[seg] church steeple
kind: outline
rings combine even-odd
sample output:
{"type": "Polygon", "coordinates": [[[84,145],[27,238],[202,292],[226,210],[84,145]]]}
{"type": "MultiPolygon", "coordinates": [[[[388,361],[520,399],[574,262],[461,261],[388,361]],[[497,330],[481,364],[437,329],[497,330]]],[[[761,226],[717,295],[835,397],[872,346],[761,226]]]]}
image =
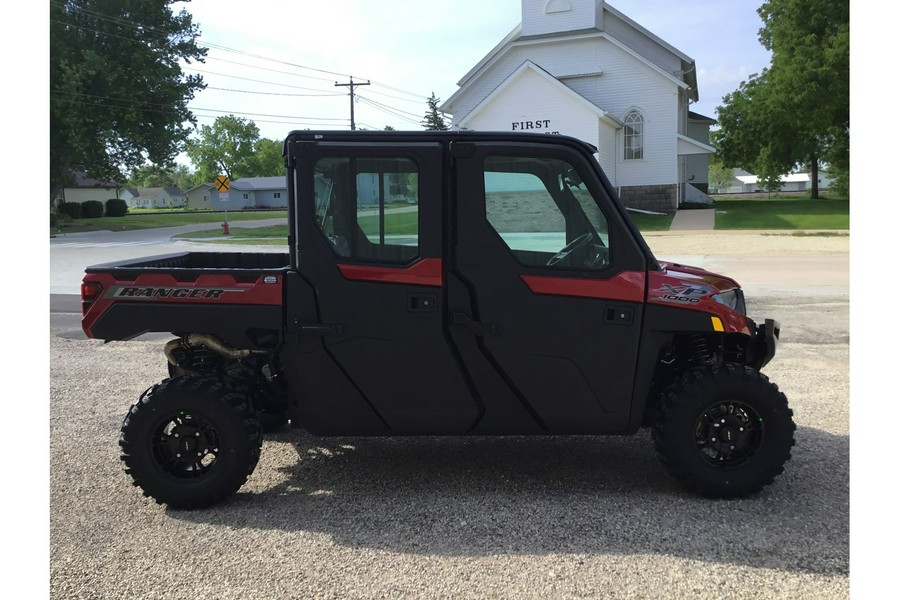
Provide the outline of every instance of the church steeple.
{"type": "Polygon", "coordinates": [[[548,34],[594,28],[603,29],[603,20],[604,0],[522,0],[522,34],[526,36],[548,34]]]}

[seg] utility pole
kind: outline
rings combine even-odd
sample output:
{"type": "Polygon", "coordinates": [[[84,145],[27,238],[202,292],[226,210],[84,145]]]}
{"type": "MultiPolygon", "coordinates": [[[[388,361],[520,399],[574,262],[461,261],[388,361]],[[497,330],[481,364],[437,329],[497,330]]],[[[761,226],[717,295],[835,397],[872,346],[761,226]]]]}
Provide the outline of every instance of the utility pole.
{"type": "Polygon", "coordinates": [[[370,80],[363,83],[354,82],[352,76],[350,78],[350,83],[335,83],[335,87],[349,87],[350,91],[350,112],[351,130],[355,130],[354,103],[355,99],[354,94],[355,87],[359,86],[370,85],[370,80]]]}

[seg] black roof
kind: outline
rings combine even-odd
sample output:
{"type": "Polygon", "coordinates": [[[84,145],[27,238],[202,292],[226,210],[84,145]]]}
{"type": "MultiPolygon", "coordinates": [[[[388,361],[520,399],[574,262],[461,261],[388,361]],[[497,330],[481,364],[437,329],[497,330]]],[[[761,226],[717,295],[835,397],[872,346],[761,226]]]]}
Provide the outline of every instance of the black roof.
{"type": "Polygon", "coordinates": [[[358,143],[364,140],[389,142],[447,142],[460,141],[483,142],[529,142],[545,144],[552,139],[556,143],[575,147],[595,154],[598,148],[587,142],[570,136],[540,133],[497,131],[493,132],[489,131],[373,131],[369,130],[353,131],[334,131],[294,130],[285,138],[285,145],[292,141],[316,141],[351,142],[358,143]]]}

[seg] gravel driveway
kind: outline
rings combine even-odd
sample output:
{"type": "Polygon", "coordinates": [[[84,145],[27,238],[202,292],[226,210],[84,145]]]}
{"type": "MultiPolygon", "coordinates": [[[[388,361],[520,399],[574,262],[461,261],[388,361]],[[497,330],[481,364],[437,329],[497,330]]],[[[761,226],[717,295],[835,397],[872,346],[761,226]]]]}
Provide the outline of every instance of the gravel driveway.
{"type": "Polygon", "coordinates": [[[632,437],[321,439],[292,429],[265,439],[260,464],[246,485],[226,504],[202,511],[171,511],[142,496],[122,470],[118,455],[118,430],[128,406],[146,387],[166,376],[160,340],[104,344],[94,340],[50,339],[50,587],[52,598],[736,598],[848,598],[849,588],[849,292],[795,286],[790,293],[748,299],[750,315],[779,318],[784,328],[777,357],[764,371],[785,391],[795,412],[797,446],[784,474],[755,498],[713,502],[687,494],[663,473],[646,432],[632,437]]]}

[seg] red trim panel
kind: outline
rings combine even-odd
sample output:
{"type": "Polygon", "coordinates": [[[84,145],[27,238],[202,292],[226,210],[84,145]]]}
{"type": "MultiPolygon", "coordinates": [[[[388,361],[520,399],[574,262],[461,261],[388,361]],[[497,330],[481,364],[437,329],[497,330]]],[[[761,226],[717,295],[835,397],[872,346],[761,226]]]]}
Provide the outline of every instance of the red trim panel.
{"type": "Polygon", "coordinates": [[[94,273],[85,275],[83,283],[99,286],[99,295],[87,302],[83,302],[83,312],[82,327],[88,337],[92,337],[90,330],[99,317],[115,302],[150,302],[163,303],[262,305],[277,306],[283,303],[283,276],[279,273],[260,275],[252,282],[244,282],[229,274],[203,274],[190,281],[179,280],[173,274],[159,273],[144,273],[131,280],[117,279],[112,273],[94,273]]]}
{"type": "Polygon", "coordinates": [[[521,278],[533,293],[541,294],[591,298],[635,302],[644,302],[645,273],[637,271],[624,271],[609,279],[605,280],[581,278],[521,275],[521,278]]]}
{"type": "Polygon", "coordinates": [[[407,267],[391,267],[343,264],[336,265],[345,279],[356,281],[407,284],[437,287],[443,286],[442,265],[442,260],[435,258],[426,258],[418,261],[407,267]]]}

